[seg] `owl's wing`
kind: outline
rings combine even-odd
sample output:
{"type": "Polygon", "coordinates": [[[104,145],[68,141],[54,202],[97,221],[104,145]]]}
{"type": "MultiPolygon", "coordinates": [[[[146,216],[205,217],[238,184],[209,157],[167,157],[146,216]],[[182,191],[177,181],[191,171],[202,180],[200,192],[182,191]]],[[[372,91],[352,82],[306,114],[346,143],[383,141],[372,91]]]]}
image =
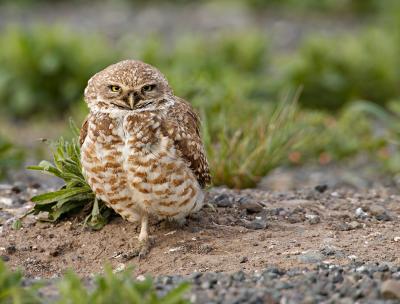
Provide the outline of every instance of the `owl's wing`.
{"type": "Polygon", "coordinates": [[[199,183],[203,187],[210,183],[211,179],[208,164],[200,134],[200,119],[188,102],[176,96],[176,101],[174,106],[169,108],[166,119],[162,125],[162,129],[165,136],[173,138],[175,147],[179,151],[181,155],[189,164],[199,183]]]}
{"type": "Polygon", "coordinates": [[[88,124],[89,114],[85,119],[82,125],[79,136],[79,142],[80,146],[82,146],[87,135],[88,131],[88,124]]]}

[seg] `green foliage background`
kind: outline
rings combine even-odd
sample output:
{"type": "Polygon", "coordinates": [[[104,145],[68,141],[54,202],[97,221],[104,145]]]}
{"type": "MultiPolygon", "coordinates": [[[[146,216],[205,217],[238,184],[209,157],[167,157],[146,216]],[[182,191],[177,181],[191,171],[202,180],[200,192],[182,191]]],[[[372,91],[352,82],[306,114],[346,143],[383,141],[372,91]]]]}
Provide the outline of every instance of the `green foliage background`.
{"type": "MultiPolygon", "coordinates": [[[[377,155],[382,148],[392,147],[392,142],[375,137],[370,115],[355,112],[352,105],[361,100],[371,102],[386,108],[400,100],[400,52],[400,5],[398,1],[384,1],[371,0],[315,1],[266,1],[230,1],[228,5],[240,5],[250,10],[277,10],[299,14],[325,14],[331,16],[346,14],[363,21],[363,25],[350,33],[339,32],[331,35],[306,35],[297,47],[287,52],[277,52],[266,33],[247,29],[204,36],[188,34],[171,39],[159,36],[140,37],[128,35],[118,38],[107,38],[98,33],[77,32],[62,25],[51,27],[45,25],[4,27],[0,32],[0,116],[2,120],[27,124],[43,121],[65,121],[72,115],[79,124],[87,111],[81,96],[88,79],[96,72],[114,62],[128,58],[140,59],[156,66],[167,76],[176,94],[190,101],[200,112],[204,122],[203,133],[215,184],[242,188],[254,186],[261,177],[277,166],[290,163],[288,156],[294,152],[301,152],[301,162],[312,161],[327,152],[332,160],[338,160],[365,151],[377,155]],[[295,99],[299,102],[282,110],[282,100],[290,103],[295,99]],[[279,128],[273,128],[277,112],[286,119],[278,119],[279,128]],[[302,91],[297,98],[293,97],[297,91],[302,91]]],[[[9,153],[0,151],[0,169],[5,172],[8,163],[16,163],[9,153]]],[[[110,3],[128,3],[135,7],[142,5],[150,5],[154,2],[119,0],[110,3]]],[[[27,0],[7,4],[29,8],[34,2],[27,0]]],[[[204,1],[225,6],[228,1],[204,1]]],[[[176,5],[184,5],[186,1],[171,1],[176,5]]]]}

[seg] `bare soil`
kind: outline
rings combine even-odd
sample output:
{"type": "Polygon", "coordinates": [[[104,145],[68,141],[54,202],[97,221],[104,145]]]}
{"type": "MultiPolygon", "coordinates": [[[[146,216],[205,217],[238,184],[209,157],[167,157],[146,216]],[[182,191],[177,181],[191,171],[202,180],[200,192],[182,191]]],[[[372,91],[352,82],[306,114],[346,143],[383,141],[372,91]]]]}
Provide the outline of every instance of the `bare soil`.
{"type": "MultiPolygon", "coordinates": [[[[393,265],[400,265],[400,194],[385,187],[360,191],[345,189],[334,190],[321,185],[314,189],[279,192],[252,189],[239,191],[220,188],[209,189],[206,200],[208,204],[199,213],[190,217],[184,225],[153,221],[150,232],[156,242],[148,256],[140,261],[137,256],[127,261],[126,255],[129,251],[129,243],[136,243],[139,227],[116,216],[100,231],[93,231],[83,227],[80,221],[72,218],[53,224],[41,222],[32,216],[24,220],[22,229],[14,231],[11,227],[12,219],[4,220],[0,236],[0,254],[10,267],[22,269],[27,277],[40,278],[49,278],[61,275],[66,269],[71,268],[83,277],[101,272],[105,263],[110,263],[114,269],[122,269],[129,265],[134,265],[137,274],[149,274],[153,276],[171,274],[190,274],[196,272],[235,272],[241,270],[248,272],[269,267],[278,267],[286,270],[296,268],[312,268],[313,264],[344,265],[357,261],[368,263],[383,262],[393,265]]],[[[11,196],[13,201],[20,196],[20,201],[27,197],[26,191],[16,194],[9,189],[1,192],[1,197],[11,196]]],[[[0,214],[15,213],[11,207],[4,207],[0,214]]]]}

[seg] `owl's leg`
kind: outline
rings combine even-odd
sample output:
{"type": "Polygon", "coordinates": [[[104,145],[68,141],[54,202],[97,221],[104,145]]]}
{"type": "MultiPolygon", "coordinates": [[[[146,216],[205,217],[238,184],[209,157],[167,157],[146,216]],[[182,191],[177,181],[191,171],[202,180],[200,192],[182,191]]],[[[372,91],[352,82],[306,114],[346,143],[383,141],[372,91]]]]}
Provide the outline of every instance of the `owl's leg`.
{"type": "Polygon", "coordinates": [[[148,215],[143,215],[141,219],[141,228],[139,236],[139,238],[138,238],[140,243],[144,242],[149,238],[148,229],[148,215]]]}
{"type": "Polygon", "coordinates": [[[148,230],[148,224],[149,218],[147,214],[141,216],[140,221],[141,219],[141,226],[140,233],[138,238],[139,244],[139,246],[137,246],[137,241],[133,241],[129,242],[129,246],[130,250],[123,255],[124,260],[128,261],[129,260],[135,257],[139,257],[139,260],[145,257],[149,252],[153,243],[152,240],[149,235],[148,230]]]}
{"type": "Polygon", "coordinates": [[[139,240],[140,248],[139,255],[139,259],[144,257],[148,254],[150,250],[152,245],[152,241],[149,236],[148,229],[148,225],[149,217],[147,214],[143,214],[141,220],[141,228],[138,240],[139,240]]]}

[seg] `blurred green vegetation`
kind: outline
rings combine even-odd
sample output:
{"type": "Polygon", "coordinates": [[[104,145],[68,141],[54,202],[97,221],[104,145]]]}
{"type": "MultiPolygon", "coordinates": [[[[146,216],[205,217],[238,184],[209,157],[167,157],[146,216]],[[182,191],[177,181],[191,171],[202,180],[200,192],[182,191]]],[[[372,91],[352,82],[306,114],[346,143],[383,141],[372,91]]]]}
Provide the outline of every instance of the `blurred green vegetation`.
{"type": "MultiPolygon", "coordinates": [[[[387,150],[390,159],[399,152],[390,139],[376,135],[372,116],[364,111],[356,111],[354,104],[361,100],[372,102],[386,112],[400,100],[400,59],[400,36],[397,29],[400,24],[399,2],[388,0],[383,6],[382,1],[371,0],[365,1],[348,0],[338,1],[266,1],[248,0],[247,4],[252,7],[284,7],[293,10],[321,10],[336,14],[346,10],[358,13],[375,14],[374,21],[352,33],[305,37],[298,48],[289,52],[278,53],[273,50],[266,34],[252,31],[218,34],[205,37],[183,36],[171,42],[156,36],[148,38],[128,37],[111,41],[94,34],[78,33],[61,26],[56,27],[36,26],[30,28],[14,27],[5,29],[0,35],[0,102],[2,118],[35,123],[35,119],[49,120],[65,119],[72,116],[81,120],[87,111],[82,98],[84,88],[90,76],[111,63],[127,58],[140,59],[157,67],[166,75],[176,94],[190,101],[200,112],[204,122],[203,132],[215,185],[223,184],[238,188],[254,186],[261,177],[277,166],[284,164],[299,164],[316,159],[322,163],[350,157],[362,151],[378,156],[387,150]],[[302,88],[297,104],[291,104],[292,96],[284,107],[283,96],[302,88]]],[[[394,129],[387,124],[383,128],[394,129]]]]}
{"type": "Polygon", "coordinates": [[[21,148],[16,147],[12,142],[8,140],[4,137],[0,135],[0,179],[6,177],[8,170],[19,167],[23,163],[24,153],[21,148]]]}
{"type": "Polygon", "coordinates": [[[289,55],[272,54],[267,37],[260,33],[237,33],[229,35],[204,38],[183,37],[168,49],[160,38],[146,39],[125,39],[111,44],[95,35],[77,34],[60,27],[50,28],[39,26],[30,29],[10,28],[0,34],[0,43],[3,47],[0,52],[0,105],[3,109],[2,115],[8,118],[28,119],[38,117],[54,118],[69,115],[73,109],[82,107],[82,92],[91,75],[108,65],[124,58],[137,58],[156,66],[165,73],[176,93],[206,111],[206,115],[212,115],[223,109],[231,111],[240,122],[261,104],[276,104],[284,90],[303,88],[299,101],[301,106],[336,111],[351,101],[368,100],[382,105],[400,96],[400,70],[392,67],[400,66],[400,40],[395,30],[368,29],[357,35],[337,35],[330,37],[311,37],[306,39],[297,52],[289,55]]]}
{"type": "Polygon", "coordinates": [[[153,282],[150,278],[140,281],[133,279],[133,274],[131,268],[118,273],[113,273],[112,268],[106,265],[104,275],[97,275],[94,279],[94,286],[89,290],[78,276],[71,271],[67,271],[65,275],[58,281],[58,298],[50,300],[39,290],[44,284],[28,285],[23,281],[22,274],[18,271],[10,271],[4,262],[0,259],[0,303],[27,304],[53,303],[64,304],[96,304],[121,303],[144,304],[186,304],[190,302],[184,298],[184,294],[190,289],[189,283],[184,282],[163,296],[158,296],[153,282]]]}
{"type": "MultiPolygon", "coordinates": [[[[252,9],[258,10],[263,9],[283,9],[291,11],[341,13],[354,14],[360,16],[375,14],[380,13],[389,9],[396,5],[397,0],[310,0],[303,0],[301,1],[295,0],[212,0],[200,0],[196,3],[208,3],[226,5],[232,5],[232,1],[252,9]]],[[[181,5],[192,4],[192,1],[188,0],[108,0],[107,2],[115,4],[141,5],[164,4],[181,5]]],[[[101,2],[98,0],[80,0],[59,0],[55,1],[47,0],[1,0],[4,3],[26,7],[39,4],[52,4],[55,2],[61,3],[66,2],[78,3],[101,2]]]]}
{"type": "Polygon", "coordinates": [[[357,38],[349,35],[343,35],[328,38],[314,37],[306,41],[287,68],[281,82],[291,84],[296,87],[302,85],[304,89],[300,101],[305,106],[336,111],[349,102],[357,100],[367,100],[384,105],[391,99],[400,96],[400,70],[393,67],[400,66],[400,43],[392,33],[379,30],[369,30],[359,34],[357,38]]]}
{"type": "Polygon", "coordinates": [[[82,93],[88,78],[100,69],[111,63],[115,60],[115,53],[108,51],[109,47],[105,41],[89,35],[83,36],[78,35],[61,27],[50,28],[43,26],[38,26],[32,29],[22,29],[17,27],[9,28],[0,34],[0,43],[1,47],[0,56],[0,103],[3,116],[24,119],[42,117],[54,118],[53,114],[58,116],[70,110],[72,105],[80,101],[82,93]]]}
{"type": "Polygon", "coordinates": [[[297,11],[308,12],[312,11],[317,12],[342,13],[346,13],[360,15],[368,15],[380,13],[395,6],[397,0],[383,0],[385,1],[377,0],[304,0],[300,1],[296,0],[246,0],[245,3],[250,7],[255,9],[278,8],[297,11]]]}

